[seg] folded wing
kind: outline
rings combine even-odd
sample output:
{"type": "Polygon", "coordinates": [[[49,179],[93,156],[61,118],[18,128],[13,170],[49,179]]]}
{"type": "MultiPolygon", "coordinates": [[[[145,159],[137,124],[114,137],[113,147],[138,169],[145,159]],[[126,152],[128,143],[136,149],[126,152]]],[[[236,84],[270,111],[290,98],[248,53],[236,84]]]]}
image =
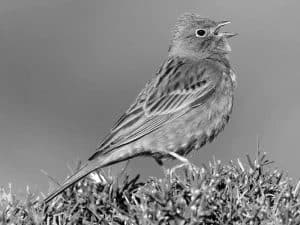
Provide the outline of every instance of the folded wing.
{"type": "Polygon", "coordinates": [[[175,57],[169,59],[162,65],[155,78],[150,82],[146,86],[139,95],[133,105],[124,113],[113,127],[110,133],[99,146],[98,150],[89,160],[99,156],[107,154],[114,149],[134,141],[154,131],[187,112],[192,106],[194,102],[201,102],[205,103],[205,99],[212,94],[220,82],[222,73],[217,71],[206,62],[196,62],[191,60],[175,57]]]}

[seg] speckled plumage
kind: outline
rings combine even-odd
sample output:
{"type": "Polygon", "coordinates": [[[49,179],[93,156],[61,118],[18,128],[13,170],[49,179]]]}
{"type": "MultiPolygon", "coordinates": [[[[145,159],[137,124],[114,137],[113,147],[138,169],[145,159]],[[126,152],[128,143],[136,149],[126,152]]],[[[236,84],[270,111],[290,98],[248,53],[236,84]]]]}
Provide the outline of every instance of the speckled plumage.
{"type": "Polygon", "coordinates": [[[220,32],[220,28],[229,22],[225,21],[217,23],[194,14],[184,14],[179,18],[175,28],[167,59],[162,65],[153,79],[147,83],[134,102],[115,124],[108,135],[100,145],[95,154],[90,157],[86,165],[77,173],[69,178],[63,186],[46,198],[46,202],[51,200],[69,186],[96,169],[142,155],[152,156],[159,164],[166,158],[170,157],[170,151],[184,156],[191,150],[201,147],[207,142],[211,142],[224,127],[228,120],[233,106],[233,94],[236,84],[235,75],[231,68],[227,55],[230,51],[227,39],[235,34],[220,32]]]}

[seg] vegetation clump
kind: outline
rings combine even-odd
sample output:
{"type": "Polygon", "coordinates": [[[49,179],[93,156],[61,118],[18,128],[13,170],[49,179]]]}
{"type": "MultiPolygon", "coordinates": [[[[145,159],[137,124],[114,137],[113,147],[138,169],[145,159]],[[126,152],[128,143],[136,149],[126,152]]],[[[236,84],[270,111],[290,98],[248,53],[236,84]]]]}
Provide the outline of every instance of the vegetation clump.
{"type": "Polygon", "coordinates": [[[293,184],[290,178],[283,172],[269,168],[270,162],[264,153],[258,152],[256,159],[252,161],[247,155],[247,163],[243,163],[239,160],[235,163],[224,164],[216,159],[200,168],[184,167],[175,171],[167,171],[164,178],[159,179],[152,177],[142,183],[138,176],[131,178],[125,174],[120,177],[109,177],[99,170],[96,175],[98,182],[88,177],[79,182],[47,205],[43,205],[40,199],[28,191],[27,198],[23,201],[17,200],[11,190],[0,189],[0,224],[44,225],[87,224],[130,224],[135,225],[158,224],[182,225],[186,224],[201,225],[235,224],[264,225],[283,224],[296,225],[300,224],[300,199],[299,195],[300,183],[293,184]]]}

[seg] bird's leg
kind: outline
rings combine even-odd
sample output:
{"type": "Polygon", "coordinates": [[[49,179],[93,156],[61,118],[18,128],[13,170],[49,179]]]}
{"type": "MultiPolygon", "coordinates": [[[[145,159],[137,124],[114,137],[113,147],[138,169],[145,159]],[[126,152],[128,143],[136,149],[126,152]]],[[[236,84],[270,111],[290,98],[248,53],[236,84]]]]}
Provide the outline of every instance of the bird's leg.
{"type": "Polygon", "coordinates": [[[168,154],[172,156],[182,162],[182,163],[172,168],[170,172],[172,174],[178,169],[183,167],[186,166],[192,170],[194,171],[195,170],[195,166],[186,158],[174,152],[168,152],[168,154]]]}
{"type": "Polygon", "coordinates": [[[157,157],[153,157],[153,158],[158,165],[163,167],[163,161],[159,158],[157,157]]]}
{"type": "Polygon", "coordinates": [[[128,160],[127,161],[124,167],[122,168],[120,173],[119,173],[117,177],[119,177],[123,176],[130,163],[130,159],[128,160]]]}
{"type": "Polygon", "coordinates": [[[167,176],[169,173],[169,169],[165,167],[162,160],[160,159],[162,158],[157,157],[153,157],[156,162],[162,169],[165,176],[167,176]]]}

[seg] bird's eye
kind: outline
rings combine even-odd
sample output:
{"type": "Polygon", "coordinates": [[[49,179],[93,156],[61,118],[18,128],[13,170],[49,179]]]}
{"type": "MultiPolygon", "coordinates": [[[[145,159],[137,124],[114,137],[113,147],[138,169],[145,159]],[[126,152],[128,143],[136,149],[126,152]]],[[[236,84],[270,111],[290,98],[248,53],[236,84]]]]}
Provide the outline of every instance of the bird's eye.
{"type": "Polygon", "coordinates": [[[198,37],[202,37],[206,36],[207,33],[206,30],[202,29],[197,29],[195,32],[196,36],[198,37]]]}

